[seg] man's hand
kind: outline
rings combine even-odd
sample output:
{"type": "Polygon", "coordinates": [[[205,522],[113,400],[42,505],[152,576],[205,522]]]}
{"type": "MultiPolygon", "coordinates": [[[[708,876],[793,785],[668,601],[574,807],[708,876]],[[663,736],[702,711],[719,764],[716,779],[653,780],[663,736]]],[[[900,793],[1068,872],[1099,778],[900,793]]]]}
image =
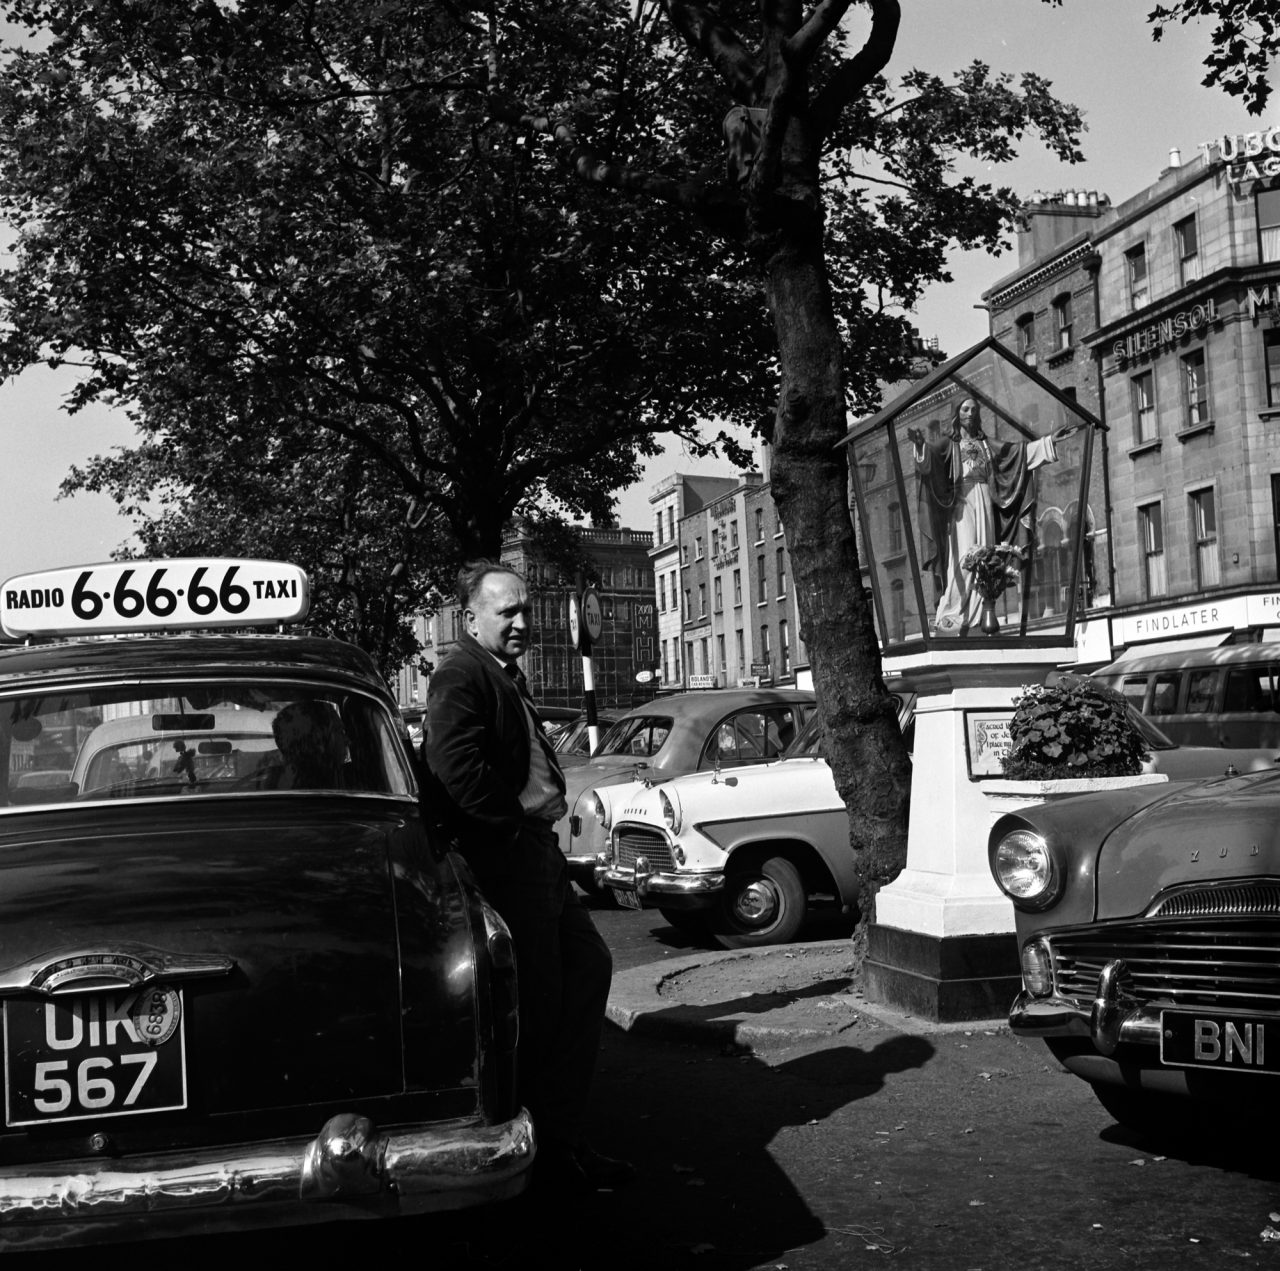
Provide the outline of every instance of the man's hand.
{"type": "Polygon", "coordinates": [[[915,446],[920,447],[924,445],[925,441],[925,437],[923,431],[917,427],[911,427],[906,430],[906,434],[908,438],[915,446]]]}

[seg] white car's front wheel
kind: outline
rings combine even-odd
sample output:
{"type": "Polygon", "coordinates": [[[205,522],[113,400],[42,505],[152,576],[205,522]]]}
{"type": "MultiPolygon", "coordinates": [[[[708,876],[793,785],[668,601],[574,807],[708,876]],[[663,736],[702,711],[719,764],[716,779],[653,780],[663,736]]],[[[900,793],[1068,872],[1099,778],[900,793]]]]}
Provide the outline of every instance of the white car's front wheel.
{"type": "Polygon", "coordinates": [[[800,872],[792,861],[782,856],[772,856],[748,863],[731,861],[726,872],[725,886],[713,923],[713,935],[722,947],[731,949],[785,943],[795,938],[807,916],[807,898],[800,872]]]}

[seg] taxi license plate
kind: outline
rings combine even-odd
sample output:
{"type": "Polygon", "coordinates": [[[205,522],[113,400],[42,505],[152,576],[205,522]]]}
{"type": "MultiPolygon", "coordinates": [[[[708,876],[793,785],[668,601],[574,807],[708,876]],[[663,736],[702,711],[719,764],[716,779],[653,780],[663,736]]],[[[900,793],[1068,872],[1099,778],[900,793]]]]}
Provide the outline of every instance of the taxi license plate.
{"type": "Polygon", "coordinates": [[[1280,1072],[1280,1019],[1274,1016],[1166,1010],[1161,1012],[1160,1062],[1174,1066],[1214,1068],[1224,1070],[1273,1073],[1280,1072]]]}
{"type": "Polygon", "coordinates": [[[5,1124],[11,1127],[181,1109],[187,1104],[182,990],[160,984],[140,988],[48,998],[11,998],[4,1001],[5,1124]]]}
{"type": "Polygon", "coordinates": [[[615,901],[620,907],[637,910],[642,908],[638,895],[634,892],[618,888],[610,888],[615,901]]]}

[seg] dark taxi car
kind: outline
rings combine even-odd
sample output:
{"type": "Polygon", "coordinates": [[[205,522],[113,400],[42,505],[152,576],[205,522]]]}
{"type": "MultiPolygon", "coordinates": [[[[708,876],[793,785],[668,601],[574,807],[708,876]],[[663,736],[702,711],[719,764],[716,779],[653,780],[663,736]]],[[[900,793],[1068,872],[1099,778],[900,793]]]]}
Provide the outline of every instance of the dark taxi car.
{"type": "Polygon", "coordinates": [[[1011,1029],[1020,1036],[1042,1037],[1059,1062],[1088,1083],[1115,1120],[1145,1132],[1160,1132],[1208,1121],[1226,1105],[1260,1111],[1277,1106],[1280,1068],[1280,773],[1273,770],[1194,783],[1173,782],[1080,796],[1007,814],[994,823],[989,840],[990,864],[998,885],[1014,901],[1023,986],[1010,1011],[1011,1029]]]}
{"type": "Polygon", "coordinates": [[[116,638],[66,638],[4,649],[0,656],[0,1000],[3,1008],[4,1123],[0,1133],[0,1250],[382,1214],[406,1214],[480,1204],[521,1191],[534,1154],[530,1122],[514,1099],[515,987],[510,937],[457,858],[436,852],[426,836],[394,702],[368,656],[348,644],[309,636],[141,633],[141,626],[277,622],[305,611],[305,574],[271,562],[135,561],[10,580],[0,592],[0,617],[11,636],[116,632],[116,638]],[[21,779],[53,737],[64,754],[60,782],[27,783],[21,779]],[[259,584],[302,590],[281,618],[259,584]]]}

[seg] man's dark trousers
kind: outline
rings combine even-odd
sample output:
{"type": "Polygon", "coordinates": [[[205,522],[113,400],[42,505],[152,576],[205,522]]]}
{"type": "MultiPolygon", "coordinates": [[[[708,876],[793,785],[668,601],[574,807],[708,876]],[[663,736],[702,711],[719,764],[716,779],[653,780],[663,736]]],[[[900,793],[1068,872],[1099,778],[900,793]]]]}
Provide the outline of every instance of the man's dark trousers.
{"type": "Polygon", "coordinates": [[[576,1146],[583,1142],[588,1093],[599,1049],[612,971],[612,955],[574,891],[555,835],[549,823],[529,820],[523,823],[512,852],[505,853],[501,869],[484,869],[481,860],[472,864],[483,892],[510,929],[517,958],[520,1036],[517,1058],[520,1098],[531,1112],[539,1137],[576,1146]]]}

